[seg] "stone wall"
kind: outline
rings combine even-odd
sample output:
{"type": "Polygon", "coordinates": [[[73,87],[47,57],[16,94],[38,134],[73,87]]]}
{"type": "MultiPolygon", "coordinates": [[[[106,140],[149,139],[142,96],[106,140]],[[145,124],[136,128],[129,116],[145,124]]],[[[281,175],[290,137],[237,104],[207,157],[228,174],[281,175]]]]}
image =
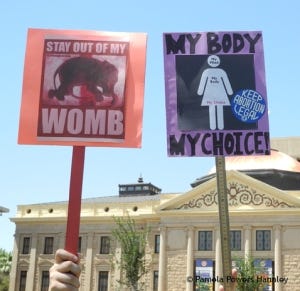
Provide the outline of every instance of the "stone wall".
{"type": "Polygon", "coordinates": [[[285,291],[293,290],[295,291],[300,290],[300,252],[299,250],[297,251],[293,251],[287,252],[282,256],[283,260],[282,264],[283,276],[284,277],[288,278],[287,284],[283,285],[282,286],[282,290],[285,291]]]}
{"type": "Polygon", "coordinates": [[[186,261],[187,257],[186,256],[186,252],[182,251],[179,251],[175,252],[168,252],[167,257],[167,290],[170,291],[185,291],[186,289],[186,261]]]}

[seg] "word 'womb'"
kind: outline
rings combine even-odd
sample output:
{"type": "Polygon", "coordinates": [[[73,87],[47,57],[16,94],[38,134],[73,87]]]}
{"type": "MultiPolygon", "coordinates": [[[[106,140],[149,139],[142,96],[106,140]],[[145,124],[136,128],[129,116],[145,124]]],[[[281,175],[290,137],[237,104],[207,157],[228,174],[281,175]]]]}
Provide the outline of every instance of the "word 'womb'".
{"type": "Polygon", "coordinates": [[[96,137],[103,136],[122,136],[124,133],[124,119],[123,112],[119,110],[89,109],[84,110],[77,108],[70,109],[64,108],[42,108],[42,123],[41,127],[42,135],[55,135],[78,136],[83,137],[87,135],[96,137]]]}

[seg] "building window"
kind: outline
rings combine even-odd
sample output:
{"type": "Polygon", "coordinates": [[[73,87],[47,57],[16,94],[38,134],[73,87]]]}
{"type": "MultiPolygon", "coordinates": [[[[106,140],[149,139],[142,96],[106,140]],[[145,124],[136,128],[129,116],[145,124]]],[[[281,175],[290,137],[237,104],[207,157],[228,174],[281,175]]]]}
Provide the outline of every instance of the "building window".
{"type": "Polygon", "coordinates": [[[267,251],[271,250],[271,230],[257,230],[256,233],[256,250],[259,251],[267,251]]]}
{"type": "Polygon", "coordinates": [[[44,246],[44,254],[53,254],[53,251],[54,247],[53,249],[54,238],[52,237],[45,237],[44,246]]]}
{"type": "Polygon", "coordinates": [[[160,235],[155,235],[155,242],[154,251],[155,253],[159,253],[160,249],[160,235]]]}
{"type": "Polygon", "coordinates": [[[153,272],[153,291],[158,291],[158,277],[159,275],[157,270],[153,272]]]}
{"type": "Polygon", "coordinates": [[[100,271],[99,273],[98,290],[99,291],[107,291],[108,289],[108,273],[110,272],[106,271],[100,271]]]}
{"type": "Polygon", "coordinates": [[[201,251],[211,251],[212,249],[212,238],[213,234],[212,231],[199,231],[198,234],[198,250],[201,251]]]}
{"type": "Polygon", "coordinates": [[[230,238],[231,250],[238,251],[242,250],[241,249],[241,231],[235,230],[234,231],[230,231],[230,238]]]}
{"type": "Polygon", "coordinates": [[[110,237],[108,236],[101,236],[100,249],[100,254],[109,254],[110,250],[110,237]]]}
{"type": "Polygon", "coordinates": [[[26,286],[27,272],[28,271],[21,271],[20,274],[19,289],[19,291],[25,291],[26,286]]]}
{"type": "Polygon", "coordinates": [[[24,237],[23,240],[22,254],[29,254],[30,252],[30,237],[24,237]]]}
{"type": "Polygon", "coordinates": [[[48,291],[49,285],[49,271],[42,271],[41,289],[41,291],[48,291]]]}

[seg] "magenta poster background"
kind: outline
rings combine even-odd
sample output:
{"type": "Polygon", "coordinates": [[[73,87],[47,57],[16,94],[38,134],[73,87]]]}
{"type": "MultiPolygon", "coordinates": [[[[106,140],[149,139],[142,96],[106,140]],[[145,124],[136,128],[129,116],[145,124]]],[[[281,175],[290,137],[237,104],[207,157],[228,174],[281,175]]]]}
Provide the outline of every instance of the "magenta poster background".
{"type": "Polygon", "coordinates": [[[206,32],[184,33],[163,33],[166,104],[167,128],[168,156],[219,156],[242,155],[264,155],[270,153],[268,111],[263,48],[263,37],[261,32],[257,31],[248,32],[206,32]]]}

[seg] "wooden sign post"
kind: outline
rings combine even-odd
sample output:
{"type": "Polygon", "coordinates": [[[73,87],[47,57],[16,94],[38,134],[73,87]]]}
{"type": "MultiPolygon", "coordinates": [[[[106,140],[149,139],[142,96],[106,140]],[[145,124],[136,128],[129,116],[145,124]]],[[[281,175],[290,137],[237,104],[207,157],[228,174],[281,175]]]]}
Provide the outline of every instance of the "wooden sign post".
{"type": "Polygon", "coordinates": [[[221,244],[222,260],[222,265],[224,282],[223,284],[225,291],[230,290],[232,284],[231,280],[227,280],[227,278],[231,278],[231,274],[232,264],[231,259],[230,236],[230,227],[228,206],[227,191],[226,168],[225,163],[225,159],[222,155],[221,157],[216,157],[215,156],[217,185],[218,199],[219,216],[221,244]]]}
{"type": "Polygon", "coordinates": [[[65,249],[73,254],[77,255],[78,251],[78,243],[80,223],[81,201],[83,180],[84,166],[85,150],[85,146],[74,146],[73,148],[72,159],[71,172],[69,194],[68,215],[66,231],[65,249]]]}

